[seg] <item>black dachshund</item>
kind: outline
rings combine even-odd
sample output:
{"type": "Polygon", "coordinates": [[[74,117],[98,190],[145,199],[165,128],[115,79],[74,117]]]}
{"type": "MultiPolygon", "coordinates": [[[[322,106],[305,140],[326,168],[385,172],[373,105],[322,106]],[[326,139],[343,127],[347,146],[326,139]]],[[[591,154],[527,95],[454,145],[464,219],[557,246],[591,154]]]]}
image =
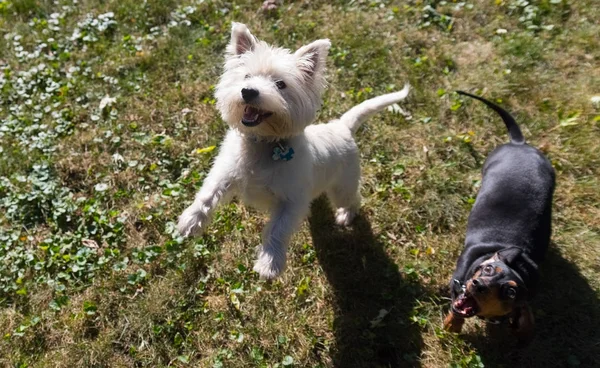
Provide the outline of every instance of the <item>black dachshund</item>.
{"type": "Polygon", "coordinates": [[[549,244],[551,232],[551,214],[552,200],[555,184],[555,174],[551,163],[539,150],[526,144],[520,129],[512,116],[494,103],[468,93],[457,91],[458,93],[482,101],[501,116],[508,130],[510,142],[499,147],[490,154],[483,167],[483,180],[475,203],[469,217],[464,249],[457,263],[457,267],[450,284],[452,300],[451,310],[444,322],[445,329],[459,333],[466,318],[476,316],[496,322],[507,320],[521,342],[526,344],[533,336],[533,318],[528,302],[535,292],[539,277],[538,264],[543,259],[549,244]]]}

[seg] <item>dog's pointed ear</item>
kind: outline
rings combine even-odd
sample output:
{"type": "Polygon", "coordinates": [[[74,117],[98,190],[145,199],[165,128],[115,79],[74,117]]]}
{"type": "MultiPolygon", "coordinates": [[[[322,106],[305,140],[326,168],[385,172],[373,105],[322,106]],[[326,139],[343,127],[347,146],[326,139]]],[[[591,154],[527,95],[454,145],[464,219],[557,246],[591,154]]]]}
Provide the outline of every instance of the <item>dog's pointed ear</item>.
{"type": "Polygon", "coordinates": [[[516,259],[518,257],[522,254],[522,250],[521,248],[513,247],[515,248],[511,248],[497,252],[494,257],[495,258],[499,261],[501,261],[508,265],[511,265],[516,259]]]}
{"type": "Polygon", "coordinates": [[[235,56],[243,54],[254,49],[258,41],[251,33],[245,24],[234,22],[232,24],[231,39],[229,44],[227,48],[227,52],[231,55],[235,56]]]}
{"type": "Polygon", "coordinates": [[[313,77],[323,72],[326,64],[326,60],[331,43],[328,39],[322,39],[313,42],[300,48],[296,52],[298,68],[308,77],[313,77]]]}

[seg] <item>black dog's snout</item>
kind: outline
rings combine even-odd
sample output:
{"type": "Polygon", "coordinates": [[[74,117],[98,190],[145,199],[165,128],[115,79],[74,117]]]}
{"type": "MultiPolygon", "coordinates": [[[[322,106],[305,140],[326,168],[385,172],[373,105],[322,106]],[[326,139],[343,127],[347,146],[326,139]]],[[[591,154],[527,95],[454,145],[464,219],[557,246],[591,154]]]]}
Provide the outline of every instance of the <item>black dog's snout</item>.
{"type": "Polygon", "coordinates": [[[486,288],[484,284],[481,280],[477,279],[473,279],[472,282],[474,288],[476,292],[482,293],[486,291],[486,288]]]}
{"type": "Polygon", "coordinates": [[[259,93],[259,91],[255,89],[249,88],[243,88],[241,91],[241,93],[242,97],[245,102],[250,102],[257,97],[258,97],[259,93]]]}

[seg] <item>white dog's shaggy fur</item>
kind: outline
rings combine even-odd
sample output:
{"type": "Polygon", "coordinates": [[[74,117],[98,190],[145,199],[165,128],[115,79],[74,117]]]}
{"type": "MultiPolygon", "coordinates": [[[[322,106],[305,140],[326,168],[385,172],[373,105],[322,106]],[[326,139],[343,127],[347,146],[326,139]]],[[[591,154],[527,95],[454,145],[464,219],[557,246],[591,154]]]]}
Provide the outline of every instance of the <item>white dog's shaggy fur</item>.
{"type": "Polygon", "coordinates": [[[355,106],[340,118],[327,124],[311,125],[321,104],[321,97],[325,84],[324,74],[325,62],[330,44],[329,40],[319,40],[302,47],[293,53],[286,49],[273,47],[255,38],[243,24],[234,22],[223,74],[216,89],[217,107],[230,128],[211,169],[194,201],[179,217],[178,230],[185,236],[198,233],[209,223],[211,215],[218,204],[230,200],[235,194],[250,205],[270,211],[271,218],[263,232],[263,240],[254,269],[263,278],[275,278],[285,269],[287,245],[291,237],[308,213],[311,201],[325,191],[336,208],[336,223],[348,226],[359,210],[360,202],[359,185],[360,173],[358,149],[352,135],[369,116],[389,105],[405,99],[409,90],[408,84],[402,91],[377,97],[355,106]],[[273,158],[277,148],[292,148],[295,154],[291,160],[273,158]]]}

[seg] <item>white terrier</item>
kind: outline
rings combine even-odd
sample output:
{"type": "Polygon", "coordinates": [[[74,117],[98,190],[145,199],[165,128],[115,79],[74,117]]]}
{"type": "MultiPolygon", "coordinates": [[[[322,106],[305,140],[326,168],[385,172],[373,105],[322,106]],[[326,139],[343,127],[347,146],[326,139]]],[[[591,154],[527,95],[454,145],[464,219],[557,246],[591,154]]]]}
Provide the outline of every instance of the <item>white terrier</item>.
{"type": "Polygon", "coordinates": [[[229,201],[235,194],[250,205],[270,211],[271,218],[263,232],[263,240],[254,269],[263,278],[275,278],[285,269],[287,246],[292,235],[308,214],[311,201],[324,192],[336,207],[336,224],[348,226],[358,212],[360,205],[359,182],[360,177],[359,154],[353,135],[362,123],[371,115],[391,104],[401,101],[407,96],[409,89],[407,84],[402,91],[376,97],[355,106],[340,118],[327,124],[311,125],[321,104],[321,96],[325,85],[324,72],[330,41],[324,38],[302,47],[293,53],[286,49],[273,47],[255,38],[244,24],[234,23],[223,74],[216,89],[217,108],[231,129],[227,133],[214,164],[192,204],[179,216],[178,229],[182,235],[198,234],[209,222],[217,204],[229,201]]]}

